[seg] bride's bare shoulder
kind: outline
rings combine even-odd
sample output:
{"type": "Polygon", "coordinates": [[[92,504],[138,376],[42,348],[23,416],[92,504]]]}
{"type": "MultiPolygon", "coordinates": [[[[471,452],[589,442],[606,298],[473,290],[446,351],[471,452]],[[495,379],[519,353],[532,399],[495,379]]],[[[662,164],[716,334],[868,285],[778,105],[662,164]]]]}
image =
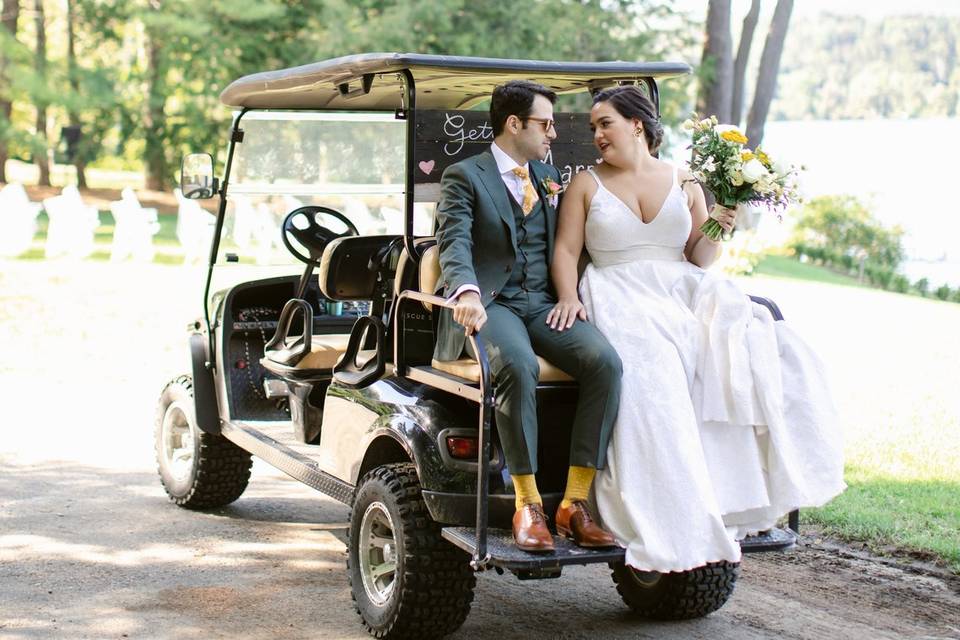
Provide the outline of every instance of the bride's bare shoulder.
{"type": "Polygon", "coordinates": [[[596,187],[596,182],[586,169],[575,174],[572,178],[567,188],[568,193],[574,192],[572,193],[592,194],[592,192],[596,187]]]}

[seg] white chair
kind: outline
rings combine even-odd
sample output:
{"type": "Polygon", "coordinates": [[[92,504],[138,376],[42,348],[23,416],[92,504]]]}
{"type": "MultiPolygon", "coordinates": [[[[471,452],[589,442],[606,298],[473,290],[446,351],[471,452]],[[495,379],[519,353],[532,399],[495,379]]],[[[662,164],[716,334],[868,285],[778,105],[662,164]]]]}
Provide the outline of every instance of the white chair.
{"type": "MultiPolygon", "coordinates": [[[[381,212],[374,214],[364,201],[356,198],[347,198],[344,202],[342,211],[346,217],[352,221],[357,227],[362,235],[372,234],[380,234],[389,233],[388,226],[383,217],[381,212]]],[[[336,229],[342,229],[341,223],[334,223],[336,229]]],[[[402,231],[402,220],[401,222],[401,233],[402,231]]],[[[336,205],[332,208],[337,209],[336,205]]]]}
{"type": "Polygon", "coordinates": [[[43,200],[43,206],[49,218],[45,255],[48,258],[66,257],[76,259],[86,258],[94,252],[94,233],[100,222],[97,208],[84,203],[77,188],[71,185],[63,188],[60,195],[43,200]]]}
{"type": "Polygon", "coordinates": [[[231,238],[238,249],[245,252],[250,249],[256,224],[257,212],[249,197],[242,195],[233,195],[228,199],[233,208],[231,238]]]}
{"type": "Polygon", "coordinates": [[[36,218],[43,205],[31,202],[23,186],[19,183],[9,183],[0,190],[0,256],[11,257],[17,256],[28,250],[36,231],[36,218]]]}
{"type": "Polygon", "coordinates": [[[121,191],[121,200],[110,203],[110,210],[115,222],[110,261],[115,262],[131,258],[139,262],[151,262],[155,254],[152,238],[160,229],[156,208],[143,208],[133,189],[127,187],[121,191]]]}
{"type": "Polygon", "coordinates": [[[202,209],[199,202],[183,197],[181,190],[178,188],[173,191],[179,205],[177,217],[176,234],[184,252],[184,264],[191,264],[202,262],[210,248],[214,231],[215,219],[212,215],[202,209]]]}
{"type": "Polygon", "coordinates": [[[402,234],[404,228],[405,222],[404,218],[405,212],[397,208],[386,206],[380,206],[379,211],[381,216],[384,220],[383,233],[392,234],[402,234]]]}

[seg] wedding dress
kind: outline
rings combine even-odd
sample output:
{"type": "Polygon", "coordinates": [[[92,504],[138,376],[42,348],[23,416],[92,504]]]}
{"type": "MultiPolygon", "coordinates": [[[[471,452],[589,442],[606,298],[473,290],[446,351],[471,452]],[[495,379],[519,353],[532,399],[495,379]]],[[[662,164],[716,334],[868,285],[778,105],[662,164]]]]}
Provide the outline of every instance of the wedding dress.
{"type": "Polygon", "coordinates": [[[732,282],[686,261],[683,251],[692,223],[686,196],[674,172],[673,185],[659,213],[647,224],[590,172],[599,186],[586,216],[585,243],[591,259],[578,288],[589,317],[620,354],[624,367],[621,402],[608,449],[607,467],[597,475],[594,485],[596,503],[603,522],[626,549],[626,564],[641,570],[663,572],[688,570],[711,562],[740,560],[739,539],[773,526],[778,517],[796,508],[821,505],[843,490],[842,446],[836,414],[820,360],[785,322],[775,322],[766,307],[753,303],[732,282]]]}

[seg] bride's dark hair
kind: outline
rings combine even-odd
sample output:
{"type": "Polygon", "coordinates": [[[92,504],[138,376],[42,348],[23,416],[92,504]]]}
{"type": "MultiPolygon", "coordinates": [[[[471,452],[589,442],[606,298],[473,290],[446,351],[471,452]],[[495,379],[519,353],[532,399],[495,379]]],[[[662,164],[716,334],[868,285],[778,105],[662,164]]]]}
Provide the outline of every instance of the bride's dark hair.
{"type": "Polygon", "coordinates": [[[664,132],[657,116],[655,107],[639,88],[633,85],[626,85],[606,89],[599,92],[593,98],[593,105],[603,102],[609,102],[620,115],[627,119],[636,118],[641,122],[648,148],[651,154],[655,154],[662,142],[664,132]]]}

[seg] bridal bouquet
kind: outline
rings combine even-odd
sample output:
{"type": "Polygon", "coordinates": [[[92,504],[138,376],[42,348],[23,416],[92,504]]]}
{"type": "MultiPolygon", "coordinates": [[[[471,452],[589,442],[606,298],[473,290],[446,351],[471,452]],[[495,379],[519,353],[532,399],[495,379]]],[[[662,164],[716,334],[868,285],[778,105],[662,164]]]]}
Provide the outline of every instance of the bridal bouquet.
{"type": "MultiPolygon", "coordinates": [[[[772,209],[780,209],[800,200],[797,188],[798,167],[777,162],[759,148],[753,151],[743,147],[749,139],[734,125],[720,124],[715,116],[699,120],[695,115],[683,123],[683,128],[692,132],[693,159],[689,163],[690,172],[696,181],[710,190],[719,205],[732,209],[743,203],[763,204],[772,209]]],[[[710,218],[699,229],[712,240],[718,240],[724,237],[723,229],[716,220],[710,218]]]]}

